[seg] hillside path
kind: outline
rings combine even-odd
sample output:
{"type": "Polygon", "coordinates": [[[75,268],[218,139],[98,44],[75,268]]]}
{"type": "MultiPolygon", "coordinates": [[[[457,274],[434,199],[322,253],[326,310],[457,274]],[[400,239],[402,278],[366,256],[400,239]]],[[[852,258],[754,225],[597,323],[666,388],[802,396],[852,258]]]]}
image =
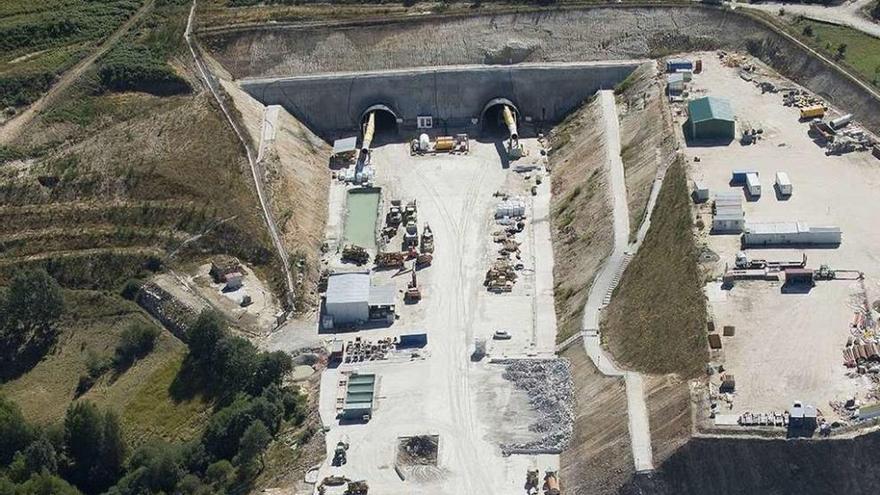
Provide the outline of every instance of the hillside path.
{"type": "Polygon", "coordinates": [[[54,103],[60,95],[64,92],[76,81],[101,57],[105,54],[136,24],[152,10],[155,0],[147,0],[142,7],[138,10],[115,31],[100,44],[94,51],[61,75],[57,82],[40,98],[23,111],[5,123],[0,129],[0,144],[9,144],[17,138],[25,127],[33,120],[35,116],[54,103]]]}
{"type": "Polygon", "coordinates": [[[614,231],[614,245],[612,253],[606,261],[592,285],[584,311],[582,330],[585,350],[598,369],[607,376],[624,376],[626,388],[628,424],[633,457],[636,471],[643,472],[654,470],[648,413],[643,384],[642,375],[638,372],[621,370],[610,355],[602,348],[599,329],[600,311],[608,304],[624,270],[643,239],[662,179],[654,182],[645,221],[634,244],[628,245],[630,229],[624,167],[621,156],[620,129],[614,92],[609,90],[599,91],[607,156],[606,163],[609,179],[614,231]]]}

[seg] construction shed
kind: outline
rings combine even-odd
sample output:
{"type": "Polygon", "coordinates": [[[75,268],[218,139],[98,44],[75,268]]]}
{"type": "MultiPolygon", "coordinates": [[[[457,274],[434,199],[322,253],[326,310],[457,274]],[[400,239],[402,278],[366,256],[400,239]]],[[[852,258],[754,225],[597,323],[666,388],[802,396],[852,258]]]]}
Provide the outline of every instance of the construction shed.
{"type": "Polygon", "coordinates": [[[735,136],[735,123],[733,111],[728,100],[716,97],[709,96],[693,100],[688,103],[688,120],[685,127],[693,140],[732,140],[735,136]]]}
{"type": "Polygon", "coordinates": [[[792,245],[839,245],[841,241],[841,230],[837,227],[811,227],[803,222],[777,222],[755,223],[751,222],[746,225],[743,237],[743,245],[748,247],[792,245]]]}
{"type": "Polygon", "coordinates": [[[666,76],[667,81],[668,95],[674,95],[681,94],[685,88],[685,79],[683,74],[679,73],[673,73],[666,76]]]}
{"type": "Polygon", "coordinates": [[[348,420],[359,420],[368,421],[372,414],[374,394],[375,394],[376,378],[375,374],[366,374],[352,373],[349,377],[347,382],[341,418],[348,420]]]}
{"type": "Polygon", "coordinates": [[[325,300],[323,324],[324,328],[362,324],[372,320],[385,320],[390,323],[394,318],[397,291],[393,285],[381,286],[372,286],[368,272],[332,273],[328,278],[325,300]]]}
{"type": "Polygon", "coordinates": [[[741,233],[745,226],[745,217],[743,208],[741,195],[736,193],[718,193],[715,198],[713,211],[712,230],[713,233],[741,233]]]}

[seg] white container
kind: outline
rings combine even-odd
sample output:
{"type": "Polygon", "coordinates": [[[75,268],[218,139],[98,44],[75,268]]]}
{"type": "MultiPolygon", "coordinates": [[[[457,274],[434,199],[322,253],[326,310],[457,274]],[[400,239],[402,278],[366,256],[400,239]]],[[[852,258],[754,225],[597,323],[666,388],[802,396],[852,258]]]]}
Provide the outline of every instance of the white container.
{"type": "Polygon", "coordinates": [[[748,192],[751,196],[758,197],[761,195],[761,184],[757,174],[751,173],[746,175],[746,185],[748,192]]]}
{"type": "Polygon", "coordinates": [[[829,126],[834,130],[838,130],[846,126],[851,122],[853,118],[853,114],[847,114],[840,117],[833,119],[829,122],[829,126]]]}
{"type": "Polygon", "coordinates": [[[428,151],[430,143],[430,140],[428,135],[424,133],[422,133],[419,137],[419,150],[423,152],[428,151]]]}
{"type": "Polygon", "coordinates": [[[776,186],[780,194],[786,196],[791,195],[793,191],[793,187],[789,177],[786,172],[777,172],[775,180],[776,186]]]}

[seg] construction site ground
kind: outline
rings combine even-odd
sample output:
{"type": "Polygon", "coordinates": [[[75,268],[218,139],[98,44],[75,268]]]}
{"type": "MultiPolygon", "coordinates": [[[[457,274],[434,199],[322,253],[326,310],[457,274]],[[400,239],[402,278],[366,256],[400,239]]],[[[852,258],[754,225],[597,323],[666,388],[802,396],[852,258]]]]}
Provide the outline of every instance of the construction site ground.
{"type": "MultiPolygon", "coordinates": [[[[758,281],[736,282],[731,290],[722,290],[720,282],[708,282],[706,292],[718,332],[725,325],[735,325],[735,337],[722,337],[722,350],[711,357],[737,378],[732,407],[722,406],[724,414],[782,412],[796,400],[815,405],[826,418],[835,417],[828,401],[858,397],[864,400],[870,382],[867,377],[850,378],[843,363],[842,350],[846,344],[853,315],[867,297],[871,303],[880,297],[880,266],[876,252],[880,242],[875,205],[880,189],[880,161],[865,152],[826,156],[825,150],[808,137],[808,123],[799,122],[799,109],[784,106],[782,93],[764,93],[753,83],[740,77],[739,68],[725,66],[714,52],[693,55],[703,60],[703,73],[695,75],[690,90],[693,97],[710,95],[729,99],[737,120],[737,139],[726,145],[691,143],[684,149],[692,178],[702,179],[713,195],[724,191],[745,194],[742,186],[730,186],[732,169],[757,170],[764,191],[759,200],[743,200],[746,222],[801,221],[813,226],[839,226],[844,236],[838,248],[812,249],[750,249],[745,252],[752,258],[772,260],[797,260],[807,254],[807,268],[817,269],[824,263],[837,270],[857,270],[865,273],[865,281],[845,280],[821,281],[808,291],[783,291],[781,282],[758,281]],[[793,184],[793,195],[787,199],[776,196],[774,181],[776,171],[787,172],[793,184]],[[745,124],[764,131],[755,145],[740,145],[739,133],[745,124]]],[[[740,235],[707,235],[711,220],[711,201],[699,207],[699,215],[706,227],[701,234],[709,250],[719,255],[707,278],[719,277],[741,249],[740,235]]],[[[745,62],[757,65],[754,81],[771,81],[778,87],[797,87],[751,59],[745,62]]],[[[831,109],[834,115],[847,114],[847,108],[831,109]]],[[[683,111],[675,120],[680,126],[686,117],[683,111]]]]}
{"type": "MultiPolygon", "coordinates": [[[[435,235],[434,264],[417,272],[423,298],[418,304],[405,305],[401,294],[398,306],[399,318],[392,326],[339,335],[347,340],[357,336],[370,340],[416,332],[427,332],[428,344],[414,356],[400,355],[384,361],[348,364],[323,372],[321,394],[321,415],[327,432],[328,459],[320,469],[319,480],[332,473],[367,481],[377,493],[393,494],[400,493],[511,493],[522,489],[527,469],[558,469],[558,455],[502,455],[500,444],[537,437],[527,429],[536,417],[529,409],[527,394],[502,377],[503,365],[490,363],[497,357],[554,356],[555,322],[552,293],[552,256],[547,215],[550,193],[548,180],[544,180],[534,197],[529,194],[530,183],[523,175],[503,166],[496,143],[471,140],[468,155],[409,156],[409,143],[384,144],[372,150],[372,162],[376,168],[376,186],[381,187],[383,209],[393,198],[418,201],[418,227],[429,223],[435,235]],[[491,234],[502,228],[493,220],[498,191],[520,196],[527,202],[526,228],[519,236],[523,268],[511,293],[490,294],[481,283],[498,250],[491,234]],[[337,383],[341,372],[353,370],[377,373],[376,399],[372,418],[368,423],[341,424],[336,418],[337,383]],[[440,435],[437,465],[401,467],[406,482],[394,471],[399,436],[440,435]],[[329,466],[337,441],[349,441],[348,463],[340,468],[329,466]],[[475,339],[486,338],[488,357],[477,363],[471,360],[475,339]],[[492,340],[493,332],[504,329],[513,336],[509,341],[492,340]]],[[[344,202],[339,183],[331,187],[329,233],[343,223],[344,202]]],[[[411,274],[386,269],[375,273],[373,284],[394,282],[403,293],[411,274]]],[[[524,140],[530,155],[522,160],[541,160],[537,139],[524,140]]],[[[399,246],[400,233],[391,242],[399,246]]]]}

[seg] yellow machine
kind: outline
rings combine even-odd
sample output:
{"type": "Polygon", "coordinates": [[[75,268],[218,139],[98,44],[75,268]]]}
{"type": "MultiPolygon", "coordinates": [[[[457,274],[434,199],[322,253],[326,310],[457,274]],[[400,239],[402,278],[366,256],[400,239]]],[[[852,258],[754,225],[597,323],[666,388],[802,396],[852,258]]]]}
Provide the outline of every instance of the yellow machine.
{"type": "Polygon", "coordinates": [[[509,132],[508,152],[509,158],[514,159],[520,158],[525,154],[522,146],[518,140],[518,131],[515,116],[508,105],[503,105],[502,115],[509,132]]]}

